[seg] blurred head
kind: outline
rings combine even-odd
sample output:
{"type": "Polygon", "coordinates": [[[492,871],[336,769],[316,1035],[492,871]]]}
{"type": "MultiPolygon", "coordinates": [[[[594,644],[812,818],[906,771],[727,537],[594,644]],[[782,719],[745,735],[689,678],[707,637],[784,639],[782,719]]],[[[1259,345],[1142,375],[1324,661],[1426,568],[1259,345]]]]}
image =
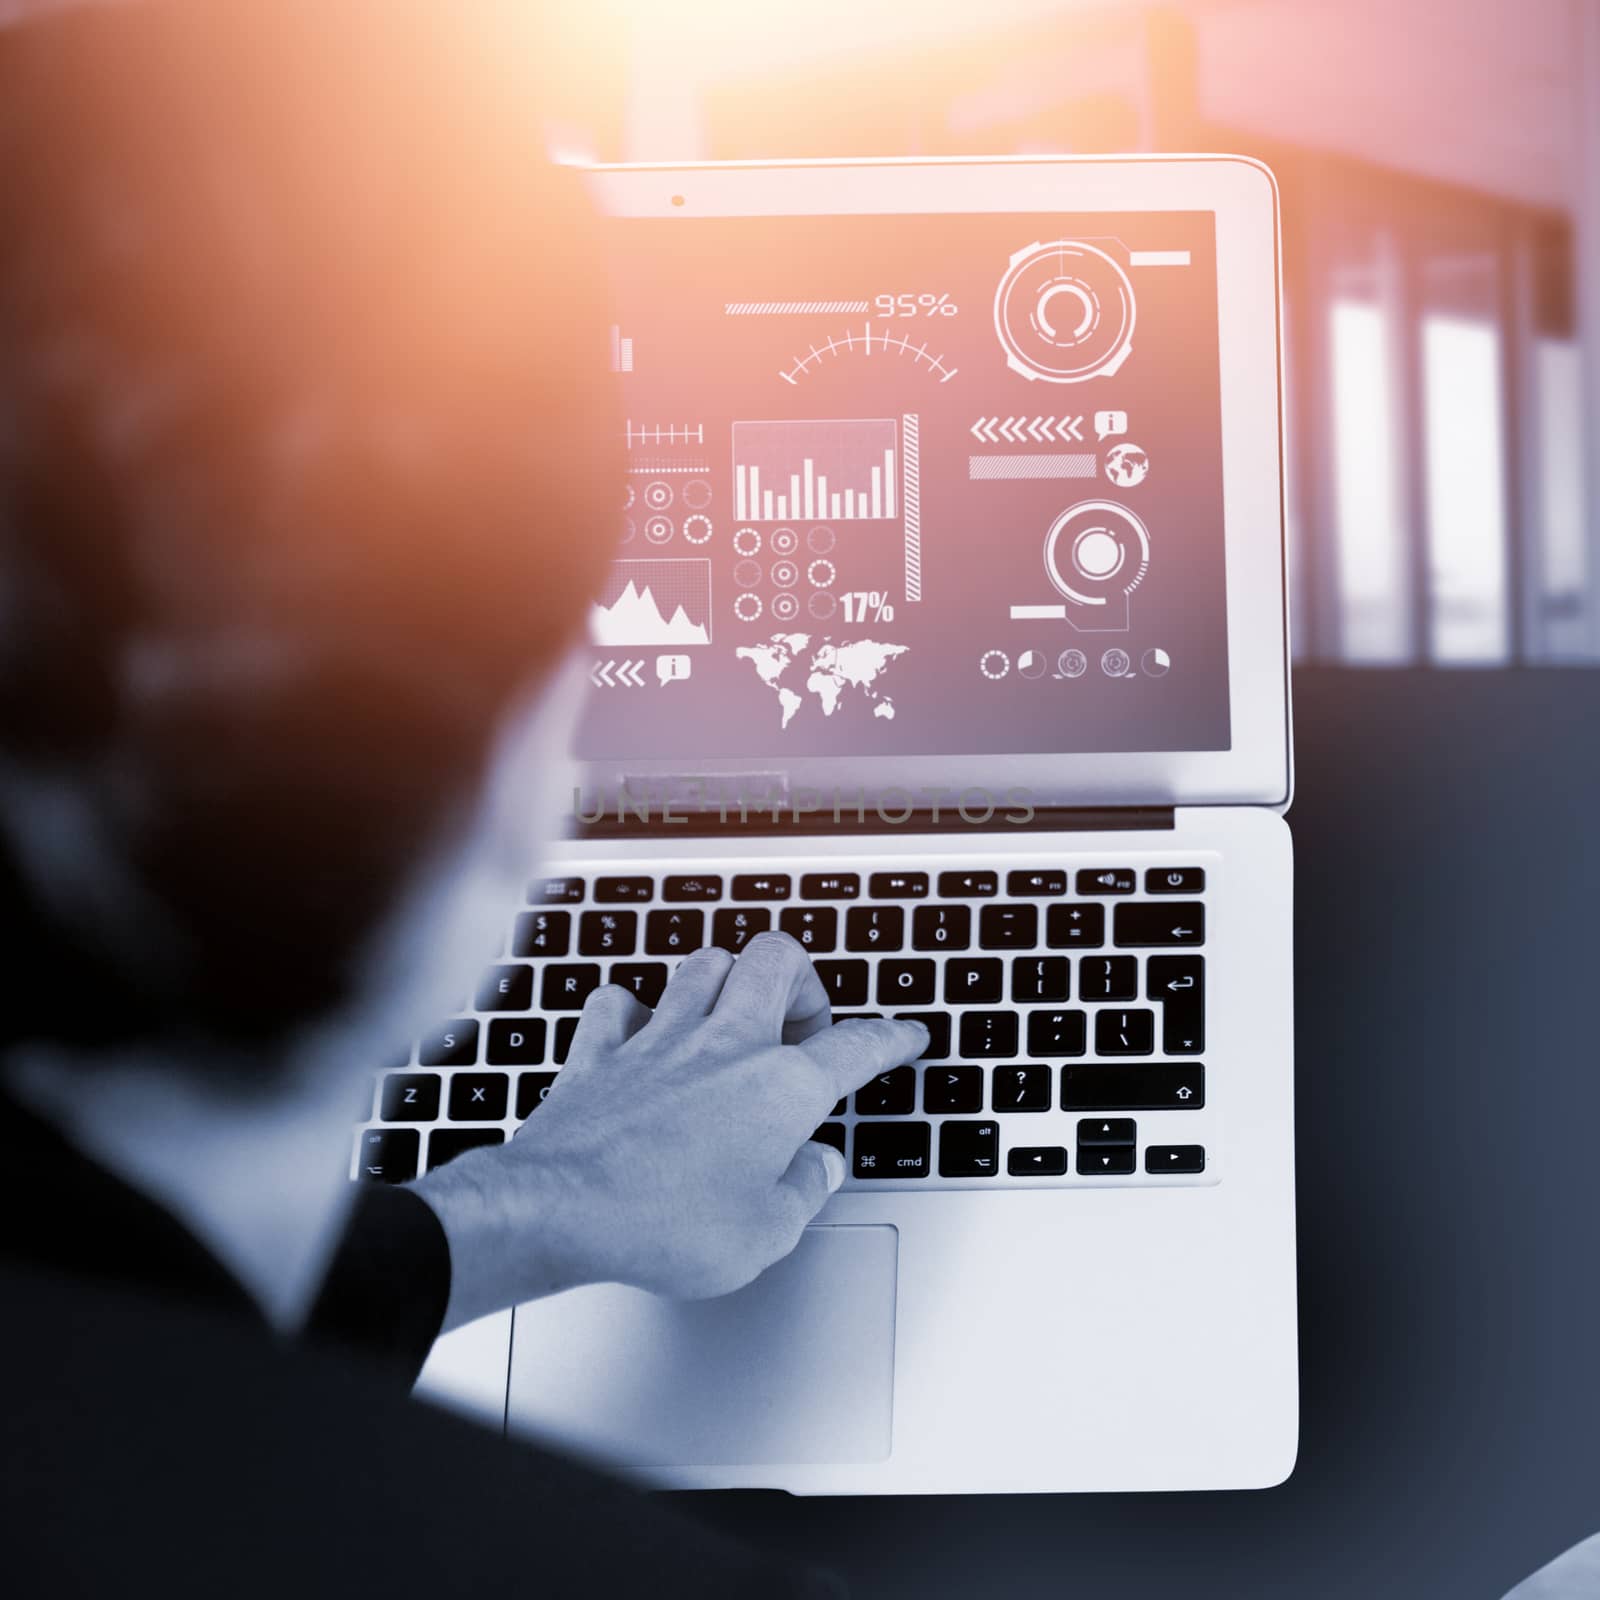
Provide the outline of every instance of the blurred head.
{"type": "Polygon", "coordinates": [[[525,5],[409,0],[205,0],[201,3],[95,7],[0,32],[0,864],[12,993],[8,1040],[145,1048],[184,1038],[269,1077],[281,1043],[357,998],[400,908],[470,844],[490,772],[526,777],[530,748],[513,724],[530,719],[549,749],[544,691],[581,630],[585,602],[608,558],[618,466],[593,228],[577,180],[542,160],[538,50],[525,5]]]}

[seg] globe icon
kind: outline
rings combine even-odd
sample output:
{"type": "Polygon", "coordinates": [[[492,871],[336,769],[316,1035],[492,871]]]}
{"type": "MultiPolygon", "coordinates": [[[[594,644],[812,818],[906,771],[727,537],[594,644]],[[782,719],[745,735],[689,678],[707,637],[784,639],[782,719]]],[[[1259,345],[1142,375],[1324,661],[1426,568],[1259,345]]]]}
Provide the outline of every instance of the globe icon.
{"type": "Polygon", "coordinates": [[[1116,445],[1108,451],[1105,461],[1105,472],[1108,479],[1118,487],[1126,489],[1138,486],[1145,480],[1150,469],[1150,461],[1147,453],[1140,447],[1128,441],[1116,445]]]}

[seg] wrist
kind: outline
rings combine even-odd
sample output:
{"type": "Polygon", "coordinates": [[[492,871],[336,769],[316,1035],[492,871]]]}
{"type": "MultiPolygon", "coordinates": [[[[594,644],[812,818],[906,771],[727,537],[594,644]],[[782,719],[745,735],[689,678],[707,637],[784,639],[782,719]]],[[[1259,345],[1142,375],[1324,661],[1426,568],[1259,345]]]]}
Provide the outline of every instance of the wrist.
{"type": "Polygon", "coordinates": [[[460,1158],[418,1180],[412,1187],[438,1218],[449,1250],[450,1290],[441,1332],[447,1332],[495,1311],[572,1288],[588,1281],[570,1244],[552,1186],[534,1164],[520,1161],[514,1174],[497,1151],[483,1151],[460,1158]]]}

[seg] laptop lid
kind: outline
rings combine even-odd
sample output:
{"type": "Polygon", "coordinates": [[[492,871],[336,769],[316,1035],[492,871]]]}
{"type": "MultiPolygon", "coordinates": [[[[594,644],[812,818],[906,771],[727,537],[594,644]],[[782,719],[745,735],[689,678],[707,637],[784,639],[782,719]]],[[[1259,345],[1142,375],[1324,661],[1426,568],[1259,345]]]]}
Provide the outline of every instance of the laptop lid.
{"type": "Polygon", "coordinates": [[[576,745],[589,794],[654,793],[693,807],[763,790],[826,809],[837,795],[927,807],[931,797],[1026,795],[1033,807],[1286,802],[1290,786],[1281,453],[1277,194],[1269,171],[1241,157],[1168,157],[602,167],[593,171],[616,293],[609,357],[624,396],[627,470],[618,557],[590,618],[592,696],[576,745]]]}

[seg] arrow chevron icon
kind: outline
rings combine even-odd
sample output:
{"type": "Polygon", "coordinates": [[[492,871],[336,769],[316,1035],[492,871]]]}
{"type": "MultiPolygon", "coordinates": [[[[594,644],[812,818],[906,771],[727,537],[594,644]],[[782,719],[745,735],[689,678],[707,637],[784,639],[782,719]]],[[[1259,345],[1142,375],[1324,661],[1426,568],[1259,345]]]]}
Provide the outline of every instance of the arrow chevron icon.
{"type": "Polygon", "coordinates": [[[644,660],[626,660],[619,662],[613,658],[592,665],[589,676],[592,684],[597,687],[639,687],[645,685],[644,660]]]}
{"type": "Polygon", "coordinates": [[[1084,439],[1081,429],[1085,417],[1078,415],[1067,417],[980,417],[971,425],[970,432],[978,440],[990,443],[1004,442],[1022,444],[1030,441],[1044,443],[1076,441],[1082,443],[1084,439]]]}

